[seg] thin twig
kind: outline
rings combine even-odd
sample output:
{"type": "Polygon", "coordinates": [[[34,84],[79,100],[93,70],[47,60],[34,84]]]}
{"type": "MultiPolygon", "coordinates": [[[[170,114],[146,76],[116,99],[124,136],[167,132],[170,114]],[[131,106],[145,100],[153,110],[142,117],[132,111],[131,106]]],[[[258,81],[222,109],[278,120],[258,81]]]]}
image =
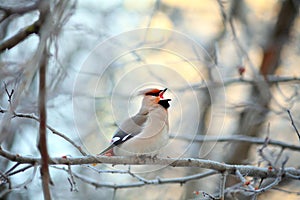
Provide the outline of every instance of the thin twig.
{"type": "Polygon", "coordinates": [[[268,185],[260,189],[253,190],[251,189],[244,188],[242,189],[248,192],[251,192],[257,194],[263,193],[264,192],[279,184],[281,180],[281,177],[278,177],[268,185]]]}
{"type": "Polygon", "coordinates": [[[112,200],[115,200],[117,191],[117,189],[114,189],[113,194],[112,200]]]}
{"type": "Polygon", "coordinates": [[[300,142],[300,134],[294,122],[293,118],[289,109],[287,109],[288,114],[291,121],[291,123],[293,127],[294,128],[297,135],[299,139],[300,142]]]}
{"type": "Polygon", "coordinates": [[[253,190],[251,189],[244,189],[245,191],[252,192],[256,194],[259,194],[269,190],[280,183],[282,179],[282,177],[285,173],[285,166],[288,160],[288,157],[286,157],[286,158],[282,163],[280,170],[277,171],[277,175],[274,181],[273,181],[269,184],[266,186],[262,188],[253,190]]]}
{"type": "Polygon", "coordinates": [[[33,165],[34,167],[32,175],[27,178],[23,183],[13,186],[11,186],[7,189],[0,192],[0,198],[1,198],[6,194],[14,190],[15,190],[26,187],[28,184],[32,182],[35,176],[37,170],[37,166],[38,166],[36,163],[33,165]]]}
{"type": "MultiPolygon", "coordinates": [[[[79,145],[78,145],[71,139],[64,134],[58,131],[49,125],[46,125],[47,129],[49,129],[53,134],[58,135],[58,136],[63,138],[64,139],[76,148],[81,154],[85,156],[87,155],[82,149],[79,145]]],[[[40,119],[36,116],[33,114],[29,114],[15,113],[14,112],[13,117],[25,118],[30,119],[36,120],[35,121],[40,123],[40,119]]],[[[0,113],[4,113],[8,112],[7,110],[0,108],[0,113]]]]}
{"type": "MultiPolygon", "coordinates": [[[[52,132],[52,133],[61,137],[71,144],[83,155],[88,155],[82,150],[83,149],[68,137],[64,134],[58,131],[52,127],[48,125],[45,126],[52,132]]],[[[20,114],[16,114],[15,116],[20,117],[33,119],[37,121],[38,122],[40,122],[40,119],[33,115],[20,114]]]]}
{"type": "Polygon", "coordinates": [[[84,165],[84,167],[86,167],[100,174],[106,173],[117,174],[128,174],[128,170],[102,170],[102,169],[100,170],[96,168],[89,165],[84,165]]]}
{"type": "Polygon", "coordinates": [[[250,181],[248,182],[239,171],[240,170],[236,170],[236,175],[240,180],[242,184],[242,186],[246,186],[253,190],[254,190],[254,188],[250,183],[250,181]]]}
{"type": "Polygon", "coordinates": [[[274,165],[276,166],[278,162],[281,157],[284,150],[284,148],[281,148],[281,149],[278,155],[277,156],[276,161],[275,159],[274,165]]]}
{"type": "Polygon", "coordinates": [[[8,174],[12,171],[21,164],[19,163],[15,163],[17,164],[13,165],[10,169],[5,172],[5,174],[8,174]]]}
{"type": "Polygon", "coordinates": [[[8,176],[4,173],[3,174],[0,170],[0,186],[4,184],[8,183],[8,188],[11,189],[11,182],[8,176]]]}
{"type": "MultiPolygon", "coordinates": [[[[188,134],[182,135],[172,135],[171,133],[170,138],[171,138],[190,141],[197,142],[243,142],[255,144],[265,144],[265,139],[261,138],[253,137],[243,135],[239,135],[219,136],[202,136],[198,135],[194,137],[188,136],[188,134]]],[[[296,151],[300,151],[300,146],[298,145],[289,144],[287,143],[276,140],[270,139],[267,144],[277,146],[287,149],[296,151]]]]}
{"type": "Polygon", "coordinates": [[[22,6],[12,6],[6,5],[6,4],[2,2],[0,5],[0,10],[4,11],[7,15],[16,14],[22,14],[38,9],[38,7],[39,1],[37,0],[33,1],[30,1],[30,3],[25,3],[27,4],[21,3],[20,5],[22,6]]]}
{"type": "Polygon", "coordinates": [[[273,187],[272,189],[275,190],[283,192],[290,194],[293,194],[300,195],[300,192],[297,192],[284,189],[280,188],[273,187]]]}
{"type": "Polygon", "coordinates": [[[5,91],[8,97],[8,101],[10,104],[11,106],[12,101],[12,97],[14,93],[14,89],[12,89],[9,93],[9,90],[8,90],[6,82],[3,82],[4,84],[5,91]]]}
{"type": "Polygon", "coordinates": [[[235,44],[235,45],[239,50],[238,54],[242,57],[245,57],[248,62],[251,69],[254,73],[255,77],[253,78],[257,79],[255,81],[260,81],[263,80],[259,78],[258,73],[256,69],[254,64],[250,58],[247,52],[242,45],[237,36],[234,24],[233,23],[233,18],[231,15],[229,16],[226,15],[224,6],[221,0],[217,0],[221,13],[223,20],[224,25],[226,28],[226,21],[229,25],[230,29],[233,36],[233,40],[235,44]]]}
{"type": "Polygon", "coordinates": [[[222,173],[221,176],[219,191],[219,196],[220,200],[224,200],[225,198],[224,199],[225,190],[227,175],[226,171],[225,173],[222,173]]]}
{"type": "MultiPolygon", "coordinates": [[[[223,80],[222,82],[212,81],[204,81],[192,84],[188,88],[186,87],[180,87],[175,89],[175,90],[180,91],[186,91],[186,90],[191,88],[192,86],[192,89],[197,90],[205,89],[209,87],[221,87],[228,86],[234,84],[250,84],[252,85],[262,83],[265,81],[260,79],[261,80],[250,79],[242,77],[231,77],[233,78],[228,78],[223,80]]],[[[295,77],[273,76],[269,75],[271,76],[267,76],[266,79],[268,82],[269,83],[281,83],[298,82],[300,81],[300,77],[295,77]]]]}
{"type": "Polygon", "coordinates": [[[70,192],[71,191],[79,192],[78,191],[77,184],[76,183],[71,169],[71,165],[68,165],[68,172],[70,176],[70,178],[68,178],[69,182],[71,186],[70,192]]]}
{"type": "Polygon", "coordinates": [[[206,198],[208,197],[210,200],[217,200],[219,199],[210,194],[204,191],[201,191],[203,196],[206,198]]]}
{"type": "Polygon", "coordinates": [[[23,172],[27,170],[28,169],[32,168],[34,166],[30,164],[31,165],[28,165],[22,168],[12,172],[7,172],[7,174],[6,172],[7,176],[12,176],[21,172],[23,172]]]}
{"type": "Polygon", "coordinates": [[[266,135],[265,140],[263,146],[261,146],[258,150],[259,155],[262,159],[262,161],[259,161],[259,165],[260,163],[261,162],[266,161],[270,167],[275,168],[275,167],[271,160],[270,160],[265,156],[264,152],[263,152],[265,148],[267,148],[268,145],[270,140],[270,123],[268,123],[267,136],[266,135]]]}
{"type": "MultiPolygon", "coordinates": [[[[141,181],[130,183],[117,184],[113,183],[98,182],[98,181],[91,179],[80,174],[78,174],[74,173],[74,176],[80,180],[87,183],[92,185],[97,188],[105,187],[108,188],[119,189],[123,189],[137,187],[141,187],[147,185],[169,184],[182,184],[192,180],[195,180],[210,176],[216,174],[216,172],[211,170],[210,171],[202,173],[184,177],[172,178],[159,178],[150,180],[142,179],[141,181]]],[[[136,173],[134,176],[137,177],[136,173]]]]}

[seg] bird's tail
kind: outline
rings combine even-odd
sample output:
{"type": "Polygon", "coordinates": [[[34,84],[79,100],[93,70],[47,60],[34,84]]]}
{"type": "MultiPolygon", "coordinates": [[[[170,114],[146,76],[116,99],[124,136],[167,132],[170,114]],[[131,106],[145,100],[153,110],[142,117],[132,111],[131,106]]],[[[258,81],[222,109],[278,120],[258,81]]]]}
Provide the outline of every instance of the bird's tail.
{"type": "Polygon", "coordinates": [[[97,155],[104,155],[104,154],[115,146],[116,145],[112,144],[106,148],[101,152],[97,155]]]}

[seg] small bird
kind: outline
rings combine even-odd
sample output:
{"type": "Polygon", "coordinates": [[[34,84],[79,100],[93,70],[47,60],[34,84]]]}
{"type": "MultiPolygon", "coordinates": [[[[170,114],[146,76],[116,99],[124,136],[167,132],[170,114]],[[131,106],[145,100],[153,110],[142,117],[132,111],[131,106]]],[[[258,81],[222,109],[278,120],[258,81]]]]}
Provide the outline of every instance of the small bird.
{"type": "Polygon", "coordinates": [[[137,94],[143,94],[144,96],[141,107],[138,113],[132,117],[127,119],[121,124],[119,128],[114,135],[111,141],[111,145],[101,152],[99,155],[114,156],[124,156],[141,155],[148,154],[153,157],[157,155],[160,148],[167,144],[169,138],[168,133],[169,127],[168,116],[168,112],[167,110],[170,106],[169,101],[172,99],[164,99],[163,95],[167,89],[166,87],[164,90],[154,89],[147,89],[140,92],[137,94]]]}

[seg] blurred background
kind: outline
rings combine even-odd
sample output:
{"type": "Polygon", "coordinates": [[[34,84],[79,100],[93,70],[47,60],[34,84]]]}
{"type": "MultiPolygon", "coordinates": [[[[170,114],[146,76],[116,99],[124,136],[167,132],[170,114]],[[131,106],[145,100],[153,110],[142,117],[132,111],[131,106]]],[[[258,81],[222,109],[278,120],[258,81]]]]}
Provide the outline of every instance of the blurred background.
{"type": "MultiPolygon", "coordinates": [[[[25,38],[8,49],[2,48],[7,40],[25,28],[29,27],[41,17],[36,5],[38,1],[24,0],[0,0],[0,37],[1,41],[0,68],[0,108],[5,109],[12,108],[15,112],[38,115],[38,80],[36,64],[41,55],[40,46],[44,42],[43,35],[49,34],[49,58],[47,75],[48,85],[47,107],[48,111],[47,123],[58,131],[68,136],[89,154],[97,154],[107,146],[119,123],[126,118],[135,114],[140,107],[141,99],[134,94],[138,91],[150,87],[169,88],[164,97],[172,99],[169,111],[170,131],[171,138],[169,144],[162,150],[162,156],[181,158],[188,157],[209,159],[232,164],[247,164],[255,166],[268,166],[257,152],[261,145],[239,142],[197,142],[194,138],[209,136],[219,137],[241,135],[262,138],[266,137],[299,146],[299,140],[291,124],[287,109],[291,111],[296,126],[300,127],[299,83],[300,77],[300,70],[298,66],[300,59],[299,1],[295,0],[200,0],[140,0],[113,0],[107,1],[85,0],[59,2],[51,1],[50,10],[53,15],[53,23],[43,27],[43,34],[28,34],[25,38]],[[2,83],[6,83],[9,90],[14,89],[13,104],[8,103],[8,96],[2,83]],[[263,77],[270,82],[263,82],[263,77]]],[[[139,199],[142,193],[144,199],[204,199],[194,191],[217,192],[220,174],[182,184],[153,185],[126,189],[97,188],[76,179],[77,191],[70,191],[69,173],[50,167],[50,173],[54,183],[51,187],[53,199],[139,199]]],[[[33,156],[40,156],[37,147],[38,124],[33,120],[21,118],[7,118],[6,113],[0,113],[2,147],[14,153],[33,156]]],[[[130,168],[134,172],[149,179],[186,176],[202,172],[205,170],[192,168],[172,168],[165,166],[140,166],[130,168]]],[[[126,174],[113,174],[99,173],[87,166],[72,166],[73,171],[100,182],[121,183],[129,183],[136,180],[126,174]]],[[[2,199],[42,199],[40,176],[38,172],[26,187],[13,190],[3,196],[2,199]]],[[[299,168],[299,152],[269,145],[265,151],[268,158],[278,167],[288,155],[287,166],[299,168]]],[[[49,132],[48,137],[49,156],[81,156],[80,152],[62,138],[49,132]]],[[[277,190],[270,190],[258,196],[258,199],[299,199],[299,194],[282,192],[277,190]]],[[[17,185],[33,175],[31,169],[11,177],[12,184],[17,185]]],[[[284,181],[277,187],[299,192],[300,181],[284,181]]],[[[98,170],[129,169],[125,166],[98,165],[93,168],[98,170]]],[[[0,169],[3,173],[14,164],[1,157],[0,169]]],[[[228,187],[238,182],[233,178],[227,181],[228,187]]],[[[0,185],[0,192],[5,190],[6,185],[0,185]]]]}

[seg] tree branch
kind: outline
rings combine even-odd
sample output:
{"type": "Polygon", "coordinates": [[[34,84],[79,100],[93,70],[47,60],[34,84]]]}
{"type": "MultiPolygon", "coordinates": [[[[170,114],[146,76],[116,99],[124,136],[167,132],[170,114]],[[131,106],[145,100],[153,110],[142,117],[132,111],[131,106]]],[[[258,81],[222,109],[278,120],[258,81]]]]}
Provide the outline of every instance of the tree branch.
{"type": "Polygon", "coordinates": [[[222,173],[221,176],[220,184],[219,189],[219,198],[220,200],[224,200],[225,187],[226,185],[227,173],[222,173]]]}
{"type": "MultiPolygon", "coordinates": [[[[88,178],[87,177],[77,173],[73,173],[74,177],[75,177],[82,181],[92,185],[96,187],[97,188],[105,187],[107,188],[120,189],[137,187],[141,187],[147,185],[169,184],[181,184],[181,185],[189,181],[196,180],[207,177],[213,175],[217,173],[216,171],[211,170],[206,172],[193,175],[175,178],[161,178],[157,177],[156,179],[152,179],[150,180],[139,177],[137,182],[121,184],[109,183],[105,183],[101,182],[88,178]]],[[[62,170],[67,171],[66,169],[59,168],[62,170]]],[[[138,177],[134,173],[133,177],[138,177]]],[[[128,175],[132,175],[132,172],[131,174],[128,175]]]]}
{"type": "MultiPolygon", "coordinates": [[[[196,142],[243,142],[255,144],[262,144],[262,146],[265,142],[265,139],[263,138],[253,137],[241,135],[218,136],[199,136],[191,137],[184,135],[170,135],[170,137],[175,139],[179,139],[196,142]]],[[[282,142],[277,140],[269,139],[268,144],[270,145],[279,146],[279,147],[295,151],[300,151],[300,146],[298,145],[289,144],[284,142],[282,142]]]]}
{"type": "Polygon", "coordinates": [[[40,122],[39,131],[38,148],[40,152],[41,156],[41,167],[42,185],[43,189],[44,197],[47,200],[51,200],[51,196],[49,187],[49,183],[51,183],[51,180],[49,172],[48,163],[49,158],[47,146],[47,126],[46,122],[47,120],[46,101],[46,97],[47,93],[46,88],[46,72],[48,59],[46,47],[45,46],[41,62],[39,73],[39,102],[40,122]]]}
{"type": "MultiPolygon", "coordinates": [[[[211,169],[221,173],[227,172],[229,174],[235,174],[237,169],[243,175],[263,178],[270,177],[277,177],[278,175],[276,171],[271,171],[267,168],[251,166],[252,165],[231,165],[209,160],[188,158],[160,158],[154,159],[147,157],[123,157],[115,156],[111,157],[103,156],[83,156],[81,157],[77,157],[71,158],[61,157],[49,158],[49,165],[73,165],[92,164],[99,163],[103,164],[124,165],[165,165],[175,167],[196,167],[200,168],[211,169]]],[[[0,146],[0,155],[12,161],[23,163],[27,163],[32,164],[36,163],[41,164],[41,158],[37,158],[29,156],[22,156],[18,154],[13,154],[4,150],[0,146]]],[[[283,174],[287,174],[287,178],[296,179],[300,179],[300,170],[293,168],[285,168],[283,174]]]]}
{"type": "Polygon", "coordinates": [[[19,30],[17,33],[6,40],[0,42],[0,53],[8,49],[10,49],[26,39],[29,35],[33,34],[37,34],[40,32],[40,28],[43,24],[45,21],[45,17],[46,15],[43,9],[44,9],[45,4],[43,1],[37,0],[37,1],[30,5],[26,6],[13,7],[9,7],[4,5],[0,5],[0,9],[4,10],[6,13],[6,15],[15,14],[15,13],[19,14],[23,14],[30,11],[38,9],[40,10],[40,16],[38,20],[30,25],[19,30]]]}
{"type": "MultiPolygon", "coordinates": [[[[46,126],[52,133],[61,137],[64,139],[76,148],[81,154],[85,156],[87,155],[82,149],[79,145],[78,145],[71,139],[64,134],[58,131],[49,125],[47,124],[46,126]]],[[[31,119],[35,120],[35,121],[40,123],[40,119],[36,116],[32,114],[15,113],[14,111],[13,116],[14,117],[15,117],[31,119]]],[[[8,112],[8,110],[2,109],[0,106],[0,113],[4,113],[8,112]]]]}
{"type": "Polygon", "coordinates": [[[34,168],[31,176],[28,177],[24,182],[14,186],[10,186],[8,189],[0,191],[0,198],[1,198],[6,194],[12,191],[12,190],[16,190],[17,189],[26,187],[29,183],[31,183],[34,178],[35,175],[37,170],[37,164],[34,164],[33,166],[34,168]]]}
{"type": "Polygon", "coordinates": [[[38,33],[40,26],[40,22],[38,21],[18,31],[17,33],[6,40],[2,41],[0,44],[0,53],[1,53],[5,50],[13,48],[15,46],[24,40],[30,35],[34,33],[38,33]]]}
{"type": "Polygon", "coordinates": [[[292,116],[290,110],[287,110],[289,117],[291,121],[291,123],[299,139],[300,142],[300,134],[295,124],[292,116]]]}
{"type": "Polygon", "coordinates": [[[5,3],[0,4],[0,10],[2,10],[7,14],[5,15],[18,14],[23,14],[31,11],[36,10],[38,9],[39,1],[40,0],[37,0],[30,4],[30,3],[21,4],[23,3],[21,2],[19,6],[8,6],[4,4],[5,3]]]}
{"type": "MultiPolygon", "coordinates": [[[[223,82],[215,82],[203,81],[198,83],[192,84],[192,88],[197,89],[205,89],[209,87],[221,87],[228,86],[234,84],[242,84],[240,83],[247,84],[251,84],[253,85],[259,83],[259,80],[252,79],[241,77],[232,77],[230,78],[224,79],[223,82]]],[[[300,81],[300,77],[285,76],[281,76],[269,75],[265,77],[266,81],[271,84],[278,83],[298,82],[300,81]]],[[[185,87],[183,88],[178,88],[179,91],[186,91],[187,88],[185,87]]],[[[260,80],[263,81],[265,80],[260,80]]]]}

